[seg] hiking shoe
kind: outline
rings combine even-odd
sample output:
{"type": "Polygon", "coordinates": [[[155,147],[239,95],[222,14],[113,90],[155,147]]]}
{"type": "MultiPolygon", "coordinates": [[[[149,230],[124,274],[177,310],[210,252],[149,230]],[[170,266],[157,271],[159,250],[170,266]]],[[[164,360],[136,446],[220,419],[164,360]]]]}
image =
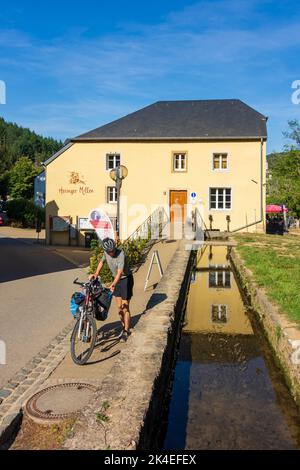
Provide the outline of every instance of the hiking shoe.
{"type": "Polygon", "coordinates": [[[117,339],[121,339],[124,333],[124,329],[122,329],[120,333],[116,336],[117,339]]]}
{"type": "Polygon", "coordinates": [[[127,342],[128,338],[130,334],[128,331],[123,331],[123,333],[120,339],[122,343],[123,342],[127,342]]]}

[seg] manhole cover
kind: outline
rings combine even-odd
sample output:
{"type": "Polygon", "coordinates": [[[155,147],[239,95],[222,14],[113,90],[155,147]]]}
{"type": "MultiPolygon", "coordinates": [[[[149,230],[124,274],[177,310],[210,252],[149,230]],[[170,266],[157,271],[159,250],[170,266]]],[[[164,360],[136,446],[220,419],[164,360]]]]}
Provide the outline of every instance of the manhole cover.
{"type": "Polygon", "coordinates": [[[86,406],[92,397],[97,387],[89,384],[75,383],[68,383],[49,387],[39,392],[30,398],[30,400],[26,403],[25,410],[29,417],[36,421],[44,422],[49,421],[51,422],[60,421],[71,417],[86,406]]]}

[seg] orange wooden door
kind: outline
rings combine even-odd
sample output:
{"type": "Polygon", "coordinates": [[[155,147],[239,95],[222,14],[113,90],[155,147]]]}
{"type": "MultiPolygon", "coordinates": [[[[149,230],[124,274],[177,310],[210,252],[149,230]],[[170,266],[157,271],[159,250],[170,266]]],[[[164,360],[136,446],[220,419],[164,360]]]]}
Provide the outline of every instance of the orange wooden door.
{"type": "Polygon", "coordinates": [[[186,213],[187,195],[187,191],[185,190],[174,190],[170,191],[170,221],[173,222],[180,222],[185,223],[186,213]]]}

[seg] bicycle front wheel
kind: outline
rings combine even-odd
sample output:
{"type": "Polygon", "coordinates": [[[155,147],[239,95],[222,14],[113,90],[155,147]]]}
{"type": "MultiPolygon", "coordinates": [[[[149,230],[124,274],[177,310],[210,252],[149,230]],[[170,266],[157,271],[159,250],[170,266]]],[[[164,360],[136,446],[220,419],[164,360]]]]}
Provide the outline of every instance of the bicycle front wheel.
{"type": "Polygon", "coordinates": [[[71,356],[74,363],[79,365],[83,365],[87,363],[93,352],[95,345],[97,337],[97,328],[95,318],[91,315],[87,315],[84,319],[80,318],[77,322],[72,333],[71,340],[71,356]]]}

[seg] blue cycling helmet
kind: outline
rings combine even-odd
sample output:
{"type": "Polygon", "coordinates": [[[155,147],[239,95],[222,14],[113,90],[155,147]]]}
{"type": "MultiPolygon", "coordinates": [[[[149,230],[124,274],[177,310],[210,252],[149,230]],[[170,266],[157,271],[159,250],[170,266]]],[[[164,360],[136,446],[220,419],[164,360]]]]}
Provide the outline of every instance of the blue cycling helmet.
{"type": "Polygon", "coordinates": [[[102,246],[105,252],[110,252],[115,251],[116,247],[115,241],[109,238],[105,238],[102,242],[102,246]]]}

